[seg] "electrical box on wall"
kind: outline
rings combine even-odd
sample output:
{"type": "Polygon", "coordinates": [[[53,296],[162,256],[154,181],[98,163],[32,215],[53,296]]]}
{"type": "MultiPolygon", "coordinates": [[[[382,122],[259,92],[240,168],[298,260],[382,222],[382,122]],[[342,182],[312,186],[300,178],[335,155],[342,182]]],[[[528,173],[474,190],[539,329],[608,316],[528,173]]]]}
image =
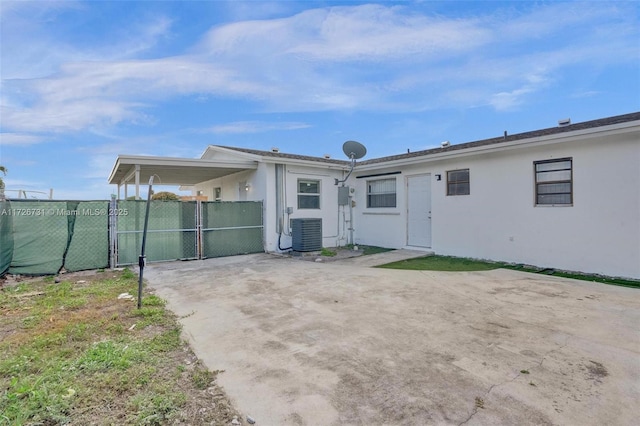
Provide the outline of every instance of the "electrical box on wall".
{"type": "Polygon", "coordinates": [[[350,204],[349,203],[350,186],[345,186],[343,187],[338,187],[338,205],[342,206],[350,204]]]}

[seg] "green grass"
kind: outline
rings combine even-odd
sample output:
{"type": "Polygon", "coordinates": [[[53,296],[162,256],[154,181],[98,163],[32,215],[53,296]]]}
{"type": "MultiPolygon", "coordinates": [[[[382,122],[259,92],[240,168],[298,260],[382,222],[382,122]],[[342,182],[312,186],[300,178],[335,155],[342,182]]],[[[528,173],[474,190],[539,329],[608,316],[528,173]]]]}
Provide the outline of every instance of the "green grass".
{"type": "Polygon", "coordinates": [[[320,255],[322,256],[329,257],[333,257],[337,255],[337,252],[333,250],[326,248],[323,247],[321,250],[320,255]]]}
{"type": "Polygon", "coordinates": [[[479,271],[496,269],[502,267],[498,264],[491,263],[472,259],[446,256],[438,256],[432,255],[428,256],[399,261],[379,266],[381,268],[395,269],[416,270],[449,271],[479,271]]]}
{"type": "Polygon", "coordinates": [[[103,272],[87,283],[77,284],[68,280],[55,285],[50,277],[0,289],[0,426],[38,424],[165,424],[186,421],[195,424],[229,424],[231,409],[217,413],[214,409],[198,414],[208,418],[193,423],[192,411],[186,407],[202,404],[193,398],[206,398],[201,390],[210,386],[216,375],[202,367],[186,367],[182,364],[191,351],[180,337],[181,329],[174,315],[165,308],[165,301],[152,294],[143,295],[142,309],[137,310],[135,302],[116,299],[120,293],[137,294],[137,275],[127,269],[121,272],[103,272]]]}
{"type": "Polygon", "coordinates": [[[501,268],[516,270],[532,273],[536,273],[574,279],[635,288],[640,288],[640,280],[634,280],[596,275],[562,271],[558,271],[551,269],[536,268],[522,265],[511,264],[503,262],[492,262],[466,258],[447,256],[432,255],[430,256],[420,257],[391,263],[379,266],[380,268],[414,270],[451,271],[483,271],[501,268]]]}

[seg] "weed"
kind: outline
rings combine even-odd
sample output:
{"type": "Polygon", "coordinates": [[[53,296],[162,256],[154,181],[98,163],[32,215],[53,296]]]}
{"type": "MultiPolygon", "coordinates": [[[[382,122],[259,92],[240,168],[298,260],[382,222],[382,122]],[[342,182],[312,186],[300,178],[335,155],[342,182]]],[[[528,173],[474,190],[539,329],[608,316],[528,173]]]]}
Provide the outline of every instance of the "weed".
{"type": "Polygon", "coordinates": [[[483,409],[484,407],[484,403],[485,403],[483,399],[479,397],[476,397],[475,400],[475,407],[483,409]]]}
{"type": "Polygon", "coordinates": [[[191,378],[194,385],[196,389],[203,390],[210,386],[211,382],[214,380],[215,376],[211,371],[204,369],[199,368],[195,368],[191,374],[191,378]]]}
{"type": "Polygon", "coordinates": [[[35,314],[24,318],[22,320],[22,327],[26,329],[30,329],[34,328],[40,323],[42,319],[40,315],[35,314]]]}
{"type": "Polygon", "coordinates": [[[166,352],[179,348],[182,342],[180,338],[180,327],[176,326],[175,328],[165,331],[162,333],[153,337],[147,344],[147,349],[153,350],[155,352],[166,352]]]}
{"type": "Polygon", "coordinates": [[[121,276],[121,278],[126,280],[129,279],[137,278],[137,275],[128,268],[125,268],[122,273],[121,276]]]}
{"type": "Polygon", "coordinates": [[[165,306],[166,302],[162,299],[155,295],[150,295],[142,298],[142,305],[145,306],[165,306]]]}
{"type": "Polygon", "coordinates": [[[114,369],[125,370],[131,366],[134,362],[142,358],[141,352],[124,344],[111,341],[102,341],[91,346],[78,360],[75,365],[76,368],[86,371],[105,371],[109,369],[114,369]]]}
{"type": "Polygon", "coordinates": [[[332,257],[336,256],[337,254],[337,252],[323,247],[320,254],[321,256],[332,257]]]}
{"type": "Polygon", "coordinates": [[[142,321],[137,325],[141,327],[145,327],[151,325],[156,325],[165,324],[168,320],[172,320],[166,315],[166,311],[161,307],[150,307],[144,306],[135,311],[134,315],[142,318],[142,321]]]}
{"type": "Polygon", "coordinates": [[[519,371],[521,372],[519,373],[524,374],[530,374],[530,372],[528,370],[524,369],[519,371]]]}
{"type": "Polygon", "coordinates": [[[535,388],[536,384],[532,382],[529,382],[530,387],[531,386],[534,386],[535,388]]]}

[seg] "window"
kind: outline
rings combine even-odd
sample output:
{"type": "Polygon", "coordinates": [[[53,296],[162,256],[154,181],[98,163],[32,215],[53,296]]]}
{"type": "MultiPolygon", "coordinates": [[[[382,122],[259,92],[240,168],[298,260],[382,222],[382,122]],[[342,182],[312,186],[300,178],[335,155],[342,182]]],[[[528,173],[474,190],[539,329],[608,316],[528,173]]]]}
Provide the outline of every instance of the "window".
{"type": "Polygon", "coordinates": [[[573,201],[572,196],[572,158],[564,158],[556,160],[538,161],[534,162],[535,178],[536,205],[572,205],[573,201]]]}
{"type": "Polygon", "coordinates": [[[386,179],[367,181],[367,208],[392,207],[396,207],[396,178],[386,179]]]}
{"type": "Polygon", "coordinates": [[[298,209],[320,209],[320,181],[314,180],[298,179],[298,209]]]}
{"type": "Polygon", "coordinates": [[[447,196],[460,195],[470,195],[470,180],[469,169],[460,169],[458,170],[447,171],[447,196]]]}

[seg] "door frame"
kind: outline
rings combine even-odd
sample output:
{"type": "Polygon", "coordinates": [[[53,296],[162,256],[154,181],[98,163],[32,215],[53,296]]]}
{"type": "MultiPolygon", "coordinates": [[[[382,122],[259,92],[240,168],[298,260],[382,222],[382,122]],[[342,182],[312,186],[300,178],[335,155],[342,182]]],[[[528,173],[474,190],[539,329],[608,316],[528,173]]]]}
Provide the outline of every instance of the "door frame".
{"type": "Polygon", "coordinates": [[[432,237],[432,204],[433,196],[432,198],[431,172],[427,172],[423,173],[418,173],[410,175],[405,175],[405,201],[406,221],[405,219],[406,236],[405,241],[407,246],[409,247],[432,248],[433,244],[432,237]],[[430,209],[428,213],[429,215],[429,246],[417,246],[409,244],[409,218],[410,220],[409,213],[410,194],[409,187],[409,179],[417,177],[428,177],[429,187],[429,207],[430,209]]]}

